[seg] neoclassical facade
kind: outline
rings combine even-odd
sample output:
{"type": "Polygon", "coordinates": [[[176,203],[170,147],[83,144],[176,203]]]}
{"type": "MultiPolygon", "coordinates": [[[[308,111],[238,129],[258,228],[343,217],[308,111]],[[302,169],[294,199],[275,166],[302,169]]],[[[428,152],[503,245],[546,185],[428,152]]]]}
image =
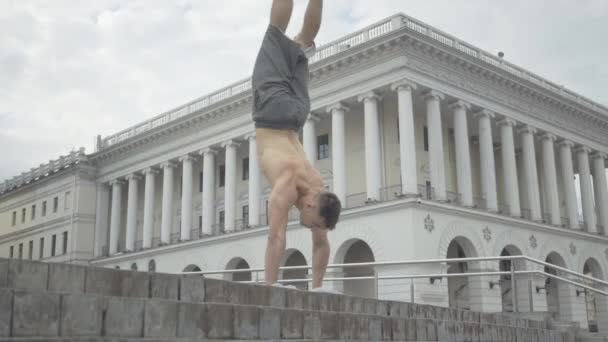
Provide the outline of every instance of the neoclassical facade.
{"type": "MultiPolygon", "coordinates": [[[[321,47],[311,61],[311,112],[300,135],[307,157],[320,171],[327,187],[336,193],[345,207],[337,228],[330,235],[331,263],[509,255],[522,254],[605,280],[608,269],[608,188],[605,177],[608,148],[608,110],[607,108],[401,13],[321,47]]],[[[96,151],[85,157],[95,170],[94,229],[89,232],[92,265],[171,272],[263,267],[267,225],[267,201],[270,189],[257,163],[255,133],[251,119],[250,79],[246,79],[106,138],[99,137],[96,151]]],[[[512,290],[511,282],[499,277],[399,280],[381,281],[375,290],[369,281],[341,281],[330,284],[344,292],[488,311],[513,311],[514,304],[508,292],[515,290],[518,310],[552,315],[555,319],[597,325],[608,309],[606,298],[579,293],[578,288],[533,276],[521,276],[512,290]]],[[[284,265],[311,265],[311,234],[298,224],[297,210],[290,215],[284,265]]],[[[504,269],[504,263],[482,262],[465,264],[440,264],[378,268],[378,275],[449,273],[504,269]]],[[[352,276],[374,273],[366,268],[332,270],[329,275],[352,276]]],[[[7,227],[15,205],[3,205],[1,228],[7,227]]],[[[19,191],[10,181],[2,189],[2,203],[19,191]]],[[[239,279],[261,279],[263,273],[239,274],[239,279]]],[[[6,251],[12,240],[1,237],[0,249],[6,251]]],[[[286,272],[285,278],[308,276],[286,272]]],[[[536,269],[537,265],[521,265],[519,269],[536,269]]]]}

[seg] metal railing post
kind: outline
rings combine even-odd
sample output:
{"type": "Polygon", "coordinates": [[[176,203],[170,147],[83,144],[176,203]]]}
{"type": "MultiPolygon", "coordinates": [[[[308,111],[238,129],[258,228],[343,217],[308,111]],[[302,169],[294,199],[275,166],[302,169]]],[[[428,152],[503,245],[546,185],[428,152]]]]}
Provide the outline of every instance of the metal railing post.
{"type": "Polygon", "coordinates": [[[533,298],[532,281],[530,278],[528,281],[529,302],[530,312],[534,312],[533,298]]]}
{"type": "Polygon", "coordinates": [[[513,310],[515,313],[519,312],[518,307],[516,291],[515,270],[515,264],[512,259],[510,266],[511,278],[511,286],[512,290],[510,291],[512,292],[513,310]]]}
{"type": "Polygon", "coordinates": [[[259,271],[256,271],[255,274],[255,283],[258,284],[259,284],[259,271]]]}
{"type": "Polygon", "coordinates": [[[374,288],[375,298],[378,299],[378,283],[379,281],[378,274],[377,270],[374,269],[374,288]]]}
{"type": "Polygon", "coordinates": [[[411,303],[413,303],[415,302],[414,283],[414,278],[410,278],[410,291],[411,303]]]}

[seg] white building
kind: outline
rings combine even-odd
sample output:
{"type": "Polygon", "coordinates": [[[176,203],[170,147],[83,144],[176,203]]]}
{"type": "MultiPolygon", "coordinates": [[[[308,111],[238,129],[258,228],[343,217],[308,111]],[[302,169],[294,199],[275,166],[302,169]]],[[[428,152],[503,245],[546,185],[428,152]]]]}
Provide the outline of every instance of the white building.
{"type": "MultiPolygon", "coordinates": [[[[303,145],[310,160],[320,169],[327,186],[338,194],[345,206],[339,224],[329,237],[332,246],[331,263],[523,254],[605,280],[608,269],[608,192],[605,169],[608,146],[608,108],[412,18],[399,14],[321,47],[311,61],[312,112],[302,132],[303,145]],[[579,217],[575,182],[580,182],[583,216],[579,217]]],[[[259,170],[255,154],[255,138],[251,114],[250,79],[244,80],[99,141],[96,152],[79,158],[84,162],[54,174],[34,169],[0,185],[0,255],[39,258],[39,237],[48,240],[66,230],[72,237],[60,256],[42,255],[44,260],[77,262],[88,258],[94,265],[168,272],[263,267],[267,232],[266,205],[270,189],[259,170]],[[59,196],[61,208],[66,195],[66,208],[48,217],[29,220],[29,208],[59,196]]],[[[561,321],[578,321],[584,327],[608,310],[605,297],[584,295],[574,287],[528,275],[517,280],[517,302],[520,311],[548,312],[561,321]]],[[[414,301],[487,311],[512,311],[510,282],[494,276],[415,281],[414,301]]],[[[296,210],[288,227],[286,265],[311,264],[311,234],[298,224],[296,210]]],[[[382,268],[379,275],[454,272],[510,268],[509,263],[488,263],[382,268]]],[[[410,301],[410,280],[381,281],[377,296],[410,301]]],[[[347,281],[333,284],[344,292],[368,295],[376,294],[368,281],[347,281]]],[[[344,269],[343,276],[370,274],[370,269],[344,269]]],[[[239,279],[258,276],[242,273],[239,279]]],[[[301,277],[297,272],[284,277],[301,277]]]]}

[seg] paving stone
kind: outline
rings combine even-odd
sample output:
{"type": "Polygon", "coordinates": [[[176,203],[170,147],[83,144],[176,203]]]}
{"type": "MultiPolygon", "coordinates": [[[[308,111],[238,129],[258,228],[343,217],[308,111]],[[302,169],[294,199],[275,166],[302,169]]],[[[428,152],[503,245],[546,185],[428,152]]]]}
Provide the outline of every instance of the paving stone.
{"type": "Polygon", "coordinates": [[[260,307],[259,329],[259,339],[268,339],[277,340],[281,338],[281,310],[277,308],[267,307],[260,307]]]}
{"type": "Polygon", "coordinates": [[[303,310],[304,307],[306,303],[305,302],[306,296],[304,291],[287,289],[286,292],[286,303],[285,307],[289,309],[292,309],[303,310]]]}
{"type": "Polygon", "coordinates": [[[149,298],[149,280],[148,273],[131,271],[111,269],[95,267],[88,267],[86,271],[85,293],[91,293],[112,296],[123,297],[121,296],[149,298]]]}
{"type": "MultiPolygon", "coordinates": [[[[374,341],[380,341],[384,339],[383,335],[382,326],[382,321],[380,317],[378,316],[370,316],[368,319],[368,339],[374,341]]],[[[390,339],[390,333],[389,335],[389,341],[390,339]]]]}
{"type": "Polygon", "coordinates": [[[279,308],[285,308],[287,290],[283,288],[263,285],[257,285],[249,284],[250,292],[250,301],[251,305],[263,306],[267,306],[279,308]]]}
{"type": "Polygon", "coordinates": [[[4,288],[8,287],[8,280],[9,260],[7,259],[0,259],[0,288],[4,288]]]}
{"type": "Polygon", "coordinates": [[[232,338],[234,330],[233,328],[234,324],[233,305],[223,304],[205,304],[206,310],[205,314],[206,320],[205,330],[208,338],[232,338]]]}
{"type": "Polygon", "coordinates": [[[107,301],[107,306],[104,331],[107,336],[118,337],[141,337],[143,333],[144,315],[144,300],[139,298],[117,297],[109,297],[107,301]]]}
{"type": "Polygon", "coordinates": [[[206,335],[206,309],[204,305],[197,303],[190,303],[180,302],[178,305],[178,312],[177,335],[178,337],[199,338],[204,338],[206,335]]]}
{"type": "Polygon", "coordinates": [[[61,296],[61,336],[100,336],[103,329],[103,312],[105,308],[105,300],[100,296],[95,295],[73,294],[65,294],[61,296]]]}
{"type": "Polygon", "coordinates": [[[48,291],[63,293],[78,294],[84,293],[86,267],[77,265],[54,263],[49,263],[49,268],[48,291]]]}
{"type": "Polygon", "coordinates": [[[48,263],[11,259],[8,265],[8,273],[7,286],[8,288],[23,289],[28,289],[47,290],[49,267],[48,263]]]}
{"type": "Polygon", "coordinates": [[[391,322],[392,336],[392,340],[397,341],[401,341],[406,340],[406,319],[404,319],[400,317],[392,317],[390,318],[391,322]]]}
{"type": "Polygon", "coordinates": [[[405,320],[405,326],[404,324],[406,339],[408,341],[413,341],[418,339],[417,330],[417,320],[412,318],[408,318],[406,319],[405,320]]]}
{"type": "Polygon", "coordinates": [[[154,300],[147,300],[145,304],[144,329],[144,337],[163,338],[173,338],[177,336],[178,310],[178,302],[166,300],[152,299],[154,300]]]}
{"type": "MultiPolygon", "coordinates": [[[[281,314],[281,337],[284,339],[299,339],[303,338],[304,313],[305,312],[301,310],[294,309],[287,311],[283,311],[281,314]]],[[[314,317],[318,318],[318,315],[314,317]]]]}
{"type": "Polygon", "coordinates": [[[42,292],[30,292],[26,290],[14,290],[13,317],[12,328],[13,336],[20,337],[30,337],[34,336],[41,337],[57,336],[59,332],[60,306],[60,296],[57,294],[42,292]]]}
{"type": "MultiPolygon", "coordinates": [[[[10,336],[11,321],[11,317],[13,297],[13,290],[11,289],[0,288],[0,337],[5,337],[10,336]]],[[[8,265],[8,263],[5,264],[8,265]]]]}
{"type": "Polygon", "coordinates": [[[257,339],[259,336],[259,332],[258,328],[259,324],[259,308],[255,306],[249,306],[233,305],[233,312],[234,332],[233,337],[239,339],[257,339]]]}
{"type": "Polygon", "coordinates": [[[187,274],[181,276],[179,282],[179,300],[189,302],[204,302],[206,299],[206,279],[202,275],[194,274],[187,274]]]}
{"type": "Polygon", "coordinates": [[[176,275],[161,273],[157,273],[153,272],[149,274],[150,296],[152,298],[166,299],[173,300],[179,300],[178,294],[179,296],[180,277],[176,275]]]}
{"type": "Polygon", "coordinates": [[[392,322],[391,317],[386,316],[382,316],[378,318],[380,318],[381,322],[382,336],[382,340],[386,340],[388,341],[392,340],[392,322]]]}

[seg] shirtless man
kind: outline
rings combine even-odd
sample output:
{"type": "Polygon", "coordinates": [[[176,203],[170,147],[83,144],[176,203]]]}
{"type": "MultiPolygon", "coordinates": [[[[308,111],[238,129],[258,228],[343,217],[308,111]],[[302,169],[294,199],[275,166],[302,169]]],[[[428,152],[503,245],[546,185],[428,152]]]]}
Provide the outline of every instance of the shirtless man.
{"type": "Polygon", "coordinates": [[[286,230],[289,209],[294,205],[300,210],[300,223],[311,230],[313,246],[313,289],[320,288],[326,271],[330,250],[327,233],[336,226],[342,205],[336,195],[325,190],[320,174],[307,159],[298,138],[298,133],[302,127],[310,110],[310,102],[308,92],[308,58],[314,50],[314,40],[320,28],[323,0],[309,0],[305,15],[303,28],[293,40],[284,34],[289,22],[293,6],[293,0],[273,0],[269,25],[264,37],[262,45],[256,60],[252,79],[253,97],[253,119],[256,129],[258,158],[264,172],[272,187],[268,205],[269,219],[269,234],[265,259],[265,281],[267,285],[277,284],[280,262],[286,249],[286,230]]]}

